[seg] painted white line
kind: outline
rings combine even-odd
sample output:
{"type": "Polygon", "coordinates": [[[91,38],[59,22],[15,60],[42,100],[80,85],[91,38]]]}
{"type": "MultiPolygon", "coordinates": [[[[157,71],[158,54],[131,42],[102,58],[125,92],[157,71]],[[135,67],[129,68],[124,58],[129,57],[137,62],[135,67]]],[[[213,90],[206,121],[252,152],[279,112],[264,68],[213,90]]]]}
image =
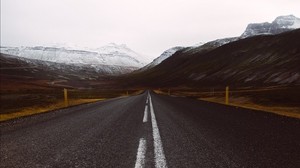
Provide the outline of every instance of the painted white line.
{"type": "Polygon", "coordinates": [[[135,168],[141,168],[145,167],[145,162],[146,146],[146,140],[144,138],[140,138],[139,145],[136,158],[135,168]]]}
{"type": "Polygon", "coordinates": [[[152,125],[153,133],[154,144],[155,162],[155,167],[158,168],[167,168],[166,160],[163,149],[160,135],[156,119],[154,111],[150,94],[149,95],[149,99],[150,109],[152,125]]]}
{"type": "Polygon", "coordinates": [[[147,122],[148,118],[148,106],[146,104],[144,112],[143,123],[147,122]]]}

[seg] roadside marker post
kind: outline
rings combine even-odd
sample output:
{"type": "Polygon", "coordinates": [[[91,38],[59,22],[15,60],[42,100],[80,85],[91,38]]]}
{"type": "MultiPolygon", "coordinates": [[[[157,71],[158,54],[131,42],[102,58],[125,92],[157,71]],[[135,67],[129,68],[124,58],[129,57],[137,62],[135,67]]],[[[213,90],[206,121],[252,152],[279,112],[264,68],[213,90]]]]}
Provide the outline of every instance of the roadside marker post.
{"type": "Polygon", "coordinates": [[[226,86],[225,100],[225,104],[228,105],[229,103],[229,86],[226,86]]]}
{"type": "Polygon", "coordinates": [[[64,88],[64,99],[65,107],[68,107],[68,93],[67,89],[64,88]]]}

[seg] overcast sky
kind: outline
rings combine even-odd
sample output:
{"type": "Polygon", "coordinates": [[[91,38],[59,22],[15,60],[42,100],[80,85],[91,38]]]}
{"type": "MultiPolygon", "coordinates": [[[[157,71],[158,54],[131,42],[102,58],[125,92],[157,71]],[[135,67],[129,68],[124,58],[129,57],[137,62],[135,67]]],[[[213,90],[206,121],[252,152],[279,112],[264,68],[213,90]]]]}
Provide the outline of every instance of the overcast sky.
{"type": "Polygon", "coordinates": [[[154,57],[158,56],[165,50],[174,46],[186,46],[195,44],[201,42],[206,42],[220,38],[238,36],[243,33],[248,23],[265,22],[272,22],[277,16],[293,14],[300,18],[300,0],[187,0],[1,0],[1,46],[26,46],[43,45],[64,44],[64,43],[86,47],[98,47],[113,42],[119,44],[125,44],[135,51],[154,57]]]}

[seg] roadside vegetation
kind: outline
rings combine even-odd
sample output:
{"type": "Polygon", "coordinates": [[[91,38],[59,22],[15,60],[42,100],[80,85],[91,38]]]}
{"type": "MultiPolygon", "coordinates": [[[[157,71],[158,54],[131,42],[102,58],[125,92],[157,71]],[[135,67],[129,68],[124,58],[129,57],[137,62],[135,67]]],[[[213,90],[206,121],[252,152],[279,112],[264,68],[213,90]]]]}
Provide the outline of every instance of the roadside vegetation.
{"type": "MultiPolygon", "coordinates": [[[[34,90],[19,90],[3,92],[2,90],[1,94],[0,121],[3,121],[15,118],[46,112],[67,107],[66,106],[64,100],[64,96],[63,89],[38,89],[34,90]]],[[[103,100],[117,97],[135,95],[140,93],[143,91],[135,90],[121,90],[123,89],[115,90],[107,90],[85,89],[80,90],[76,89],[68,89],[68,107],[88,103],[90,103],[103,100]]]]}
{"type": "MultiPolygon", "coordinates": [[[[300,104],[299,100],[300,86],[289,87],[287,86],[272,86],[274,87],[252,88],[230,88],[229,93],[229,104],[227,105],[233,106],[240,107],[274,113],[281,115],[292,117],[300,119],[300,104]]],[[[216,103],[225,104],[225,87],[223,88],[213,88],[191,89],[186,88],[184,89],[180,89],[176,88],[170,89],[159,89],[155,90],[156,93],[177,96],[182,96],[216,103]]]]}

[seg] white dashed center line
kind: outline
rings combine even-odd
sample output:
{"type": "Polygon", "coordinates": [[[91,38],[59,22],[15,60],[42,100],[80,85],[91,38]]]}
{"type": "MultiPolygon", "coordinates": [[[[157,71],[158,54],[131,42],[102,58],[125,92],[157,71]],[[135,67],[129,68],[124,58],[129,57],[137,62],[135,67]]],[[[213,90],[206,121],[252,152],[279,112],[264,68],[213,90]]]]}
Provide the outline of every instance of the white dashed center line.
{"type": "Polygon", "coordinates": [[[145,107],[143,121],[144,123],[147,122],[148,116],[148,106],[146,105],[145,107]]]}
{"type": "Polygon", "coordinates": [[[160,135],[154,111],[152,103],[151,96],[149,95],[150,112],[151,116],[152,125],[153,133],[154,144],[155,162],[155,167],[158,168],[167,168],[166,160],[163,149],[160,135]]]}
{"type": "Polygon", "coordinates": [[[145,162],[146,146],[146,140],[144,138],[140,138],[139,145],[137,153],[136,163],[135,164],[135,168],[141,168],[145,167],[145,162]]]}
{"type": "MultiPolygon", "coordinates": [[[[154,111],[150,94],[148,91],[147,101],[146,99],[146,104],[144,112],[143,123],[145,123],[147,122],[148,114],[148,104],[149,106],[151,118],[152,128],[153,134],[155,161],[155,167],[158,168],[167,168],[166,160],[163,149],[162,144],[162,143],[158,127],[154,111]]],[[[136,158],[135,168],[141,168],[145,167],[146,144],[146,140],[144,138],[140,138],[139,145],[136,158]]]]}

